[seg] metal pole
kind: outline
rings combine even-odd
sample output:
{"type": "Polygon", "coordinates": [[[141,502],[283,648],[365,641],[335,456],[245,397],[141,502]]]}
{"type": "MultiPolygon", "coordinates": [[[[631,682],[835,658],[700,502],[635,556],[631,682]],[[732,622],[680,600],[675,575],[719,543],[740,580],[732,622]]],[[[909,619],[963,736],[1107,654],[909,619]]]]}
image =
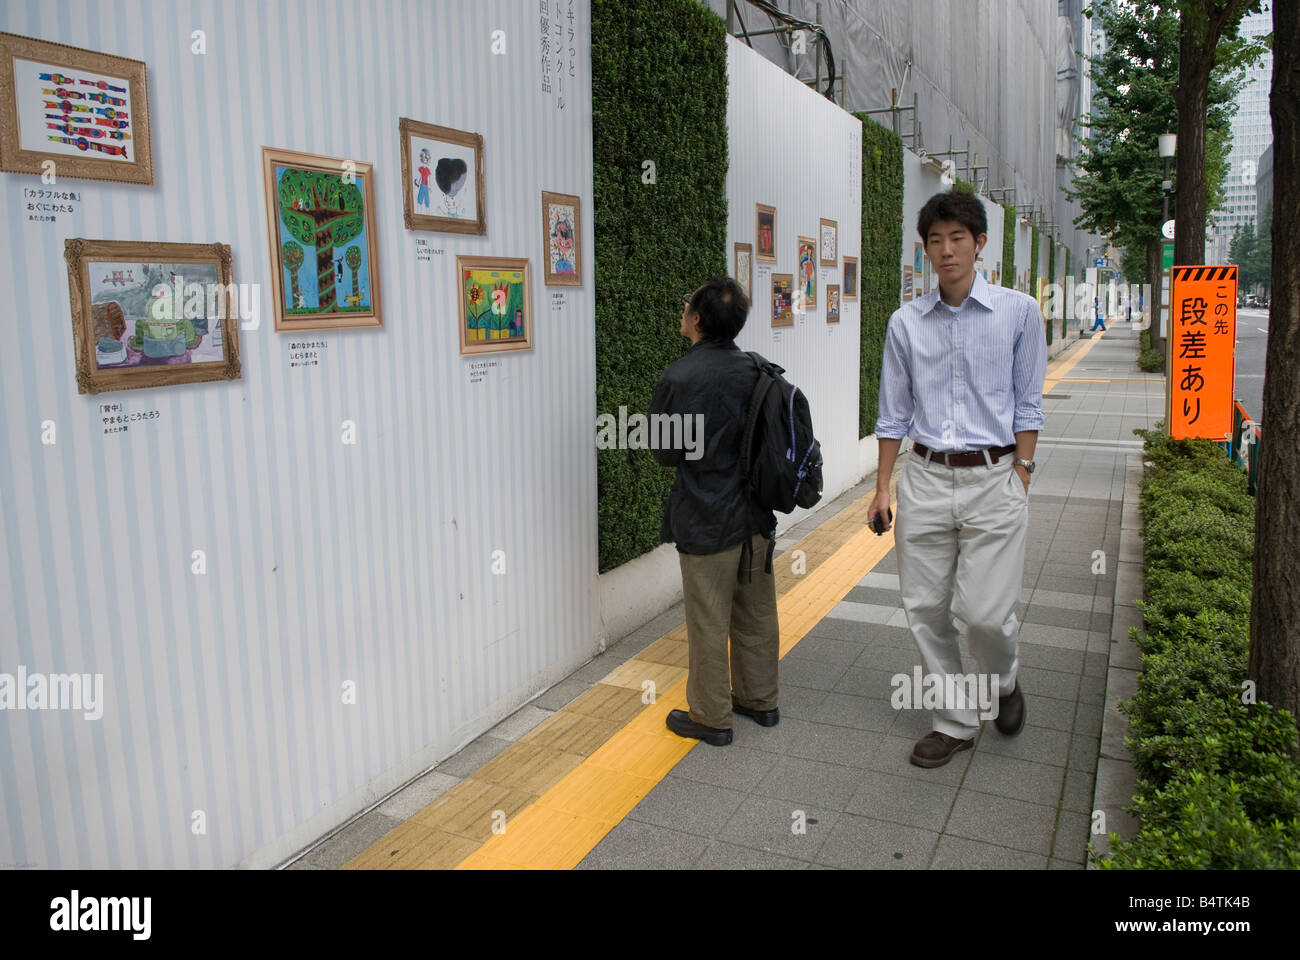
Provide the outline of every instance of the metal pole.
{"type": "MultiPolygon", "coordinates": [[[[821,47],[814,36],[815,52],[815,79],[813,87],[814,91],[820,87],[821,74],[820,70],[821,58],[821,47]]],[[[815,7],[815,22],[821,24],[821,18],[820,14],[821,6],[820,0],[815,7]]]]}
{"type": "Polygon", "coordinates": [[[726,25],[727,33],[731,35],[735,35],[735,6],[738,0],[727,0],[727,6],[726,25]]]}

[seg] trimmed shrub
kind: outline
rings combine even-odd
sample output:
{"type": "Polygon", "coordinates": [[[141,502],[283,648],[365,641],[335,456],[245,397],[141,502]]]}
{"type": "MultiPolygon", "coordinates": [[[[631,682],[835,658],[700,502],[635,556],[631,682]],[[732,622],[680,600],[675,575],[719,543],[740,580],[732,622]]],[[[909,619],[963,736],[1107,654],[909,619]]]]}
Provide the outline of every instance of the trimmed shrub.
{"type": "Polygon", "coordinates": [[[862,202],[860,274],[861,338],[859,408],[859,438],[872,435],[878,415],[878,401],[884,342],[889,318],[900,307],[901,269],[900,257],[903,247],[903,185],[902,140],[897,134],[863,114],[854,114],[862,122],[862,202]]]}
{"type": "Polygon", "coordinates": [[[1251,575],[1254,541],[1254,501],[1246,492],[1246,478],[1213,442],[1170,440],[1158,429],[1143,432],[1150,468],[1141,493],[1145,575],[1142,631],[1134,631],[1144,664],[1135,698],[1120,704],[1132,727],[1127,743],[1138,771],[1138,791],[1130,808],[1142,824],[1138,836],[1125,841],[1112,834],[1110,857],[1098,862],[1099,867],[1138,869],[1300,869],[1300,767],[1288,754],[1298,735],[1292,715],[1265,703],[1242,703],[1249,644],[1251,575]]]}
{"type": "MultiPolygon", "coordinates": [[[[693,0],[593,0],[591,33],[593,104],[595,326],[597,414],[648,410],[654,385],[663,369],[690,347],[679,332],[682,295],[712,275],[727,273],[727,58],[724,20],[693,0]],[[642,162],[648,158],[656,163],[656,183],[642,184],[642,162]]],[[[655,548],[673,472],[659,466],[648,451],[597,450],[599,569],[603,573],[655,548]]]]}

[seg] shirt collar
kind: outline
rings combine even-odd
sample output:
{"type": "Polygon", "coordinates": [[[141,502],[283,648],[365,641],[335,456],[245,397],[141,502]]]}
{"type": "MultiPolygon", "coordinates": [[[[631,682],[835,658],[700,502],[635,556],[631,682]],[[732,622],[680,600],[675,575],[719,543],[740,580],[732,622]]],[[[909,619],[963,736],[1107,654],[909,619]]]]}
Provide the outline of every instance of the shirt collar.
{"type": "MultiPolygon", "coordinates": [[[[993,310],[992,298],[990,286],[981,273],[977,271],[967,299],[972,299],[989,311],[993,310]]],[[[924,297],[928,299],[924,312],[929,312],[937,309],[941,299],[941,292],[936,282],[935,288],[924,297]]]]}

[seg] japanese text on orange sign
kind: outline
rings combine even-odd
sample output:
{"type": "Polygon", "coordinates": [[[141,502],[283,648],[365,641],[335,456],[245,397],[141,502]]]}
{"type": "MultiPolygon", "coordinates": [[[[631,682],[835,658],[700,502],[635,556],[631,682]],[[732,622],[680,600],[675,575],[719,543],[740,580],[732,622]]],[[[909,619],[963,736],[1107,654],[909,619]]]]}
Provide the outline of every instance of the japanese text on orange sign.
{"type": "Polygon", "coordinates": [[[1238,270],[1237,266],[1175,266],[1172,270],[1171,304],[1173,325],[1169,339],[1168,379],[1170,396],[1169,431],[1172,439],[1199,438],[1222,441],[1231,435],[1232,426],[1236,305],[1238,270]]]}

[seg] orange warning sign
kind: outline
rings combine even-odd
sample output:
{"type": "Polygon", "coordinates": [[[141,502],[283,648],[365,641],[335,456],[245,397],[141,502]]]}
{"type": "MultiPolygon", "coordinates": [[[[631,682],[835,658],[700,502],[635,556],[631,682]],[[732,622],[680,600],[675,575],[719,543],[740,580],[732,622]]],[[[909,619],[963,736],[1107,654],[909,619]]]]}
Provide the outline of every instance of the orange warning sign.
{"type": "Polygon", "coordinates": [[[1174,439],[1199,438],[1221,441],[1231,438],[1233,408],[1236,312],[1238,267],[1234,265],[1208,265],[1204,266],[1173,266],[1171,285],[1171,323],[1166,351],[1166,366],[1169,402],[1166,410],[1169,435],[1174,439]]]}

